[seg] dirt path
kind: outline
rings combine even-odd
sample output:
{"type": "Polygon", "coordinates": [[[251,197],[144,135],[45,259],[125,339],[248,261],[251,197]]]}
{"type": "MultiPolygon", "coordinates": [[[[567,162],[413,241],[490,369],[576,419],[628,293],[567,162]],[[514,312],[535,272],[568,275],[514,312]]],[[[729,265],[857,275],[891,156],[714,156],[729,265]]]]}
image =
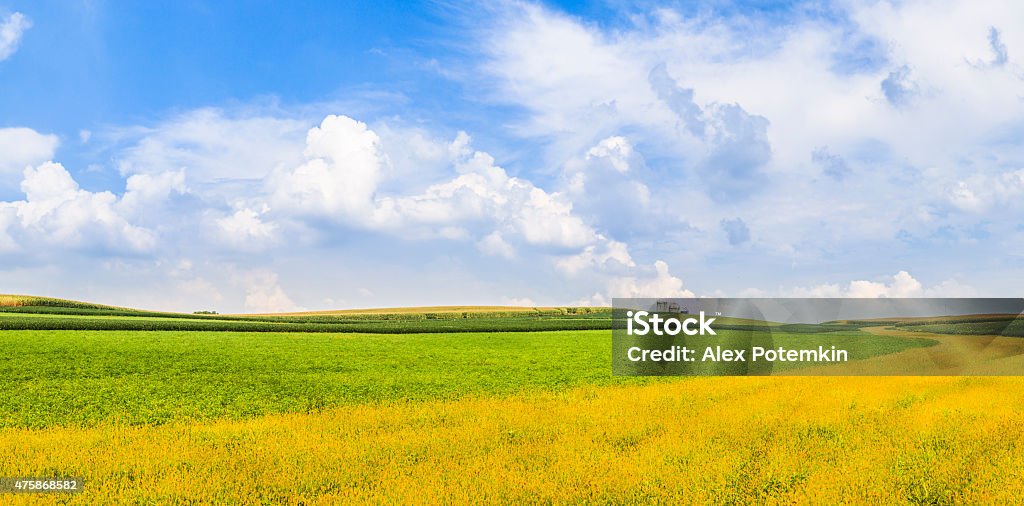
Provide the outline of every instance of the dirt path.
{"type": "Polygon", "coordinates": [[[921,348],[913,348],[890,354],[834,365],[799,369],[791,373],[800,375],[1024,375],[1024,339],[1004,336],[980,336],[952,335],[910,331],[887,326],[883,327],[863,327],[863,331],[869,334],[910,338],[923,338],[935,340],[939,344],[921,348]]]}

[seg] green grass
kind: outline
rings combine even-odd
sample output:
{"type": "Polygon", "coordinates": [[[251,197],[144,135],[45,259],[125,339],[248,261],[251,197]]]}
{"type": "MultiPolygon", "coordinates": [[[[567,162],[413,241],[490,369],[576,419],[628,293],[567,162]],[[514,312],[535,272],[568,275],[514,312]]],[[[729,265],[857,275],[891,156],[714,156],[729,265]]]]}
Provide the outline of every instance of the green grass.
{"type": "Polygon", "coordinates": [[[861,320],[842,320],[824,323],[829,324],[841,324],[859,327],[872,326],[892,326],[906,329],[928,325],[953,325],[979,323],[1007,323],[1017,320],[1024,319],[1024,315],[998,313],[994,314],[977,314],[925,317],[885,318],[861,320]]]}
{"type": "Polygon", "coordinates": [[[182,318],[204,320],[247,321],[281,321],[295,323],[327,323],[395,320],[438,320],[473,319],[540,318],[583,318],[610,319],[612,309],[605,307],[559,307],[445,306],[414,308],[383,308],[363,310],[345,310],[313,312],[243,315],[223,315],[213,312],[178,313],[141,310],[61,299],[29,296],[0,294],[0,313],[29,313],[36,314],[182,318]]]}
{"type": "Polygon", "coordinates": [[[0,320],[0,330],[105,330],[128,331],[195,331],[335,333],[339,332],[358,333],[450,333],[473,332],[524,332],[610,329],[610,320],[574,318],[525,318],[449,320],[390,320],[375,322],[299,323],[264,321],[234,321],[161,318],[83,317],[60,316],[54,317],[28,317],[21,315],[1,315],[0,320]]]}
{"type": "MultiPolygon", "coordinates": [[[[609,330],[511,333],[375,334],[99,331],[6,331],[0,335],[0,426],[39,427],[104,423],[155,424],[178,420],[248,417],[280,412],[304,412],[347,404],[400,402],[569,388],[581,385],[636,381],[612,376],[609,330]]],[[[832,344],[848,346],[854,358],[865,358],[917,346],[926,341],[831,332],[819,335],[800,334],[788,337],[787,346],[832,344]]],[[[724,331],[722,338],[728,340],[732,331],[724,331]]]]}
{"type": "Polygon", "coordinates": [[[611,377],[609,331],[573,331],[534,333],[477,333],[412,335],[202,332],[10,331],[0,334],[0,426],[37,427],[95,424],[102,421],[129,424],[156,424],[177,420],[248,417],[277,412],[305,412],[350,403],[397,402],[566,388],[579,385],[629,381],[611,377]]]}
{"type": "MultiPolygon", "coordinates": [[[[511,316],[435,317],[405,314],[264,316],[185,315],[102,307],[20,306],[0,309],[0,427],[86,426],[106,422],[122,424],[158,424],[170,421],[252,417],[272,413],[313,411],[345,404],[409,402],[431,399],[562,389],[582,385],[644,380],[611,376],[610,312],[544,314],[524,312],[511,316]]],[[[816,347],[834,345],[848,348],[854,360],[930,344],[931,340],[870,336],[841,323],[822,326],[762,324],[723,318],[722,343],[758,332],[769,332],[776,345],[816,347]]]]}
{"type": "Polygon", "coordinates": [[[902,330],[915,331],[952,335],[999,335],[1011,337],[1024,337],[1024,316],[1016,314],[974,314],[963,315],[928,317],[896,318],[865,320],[855,320],[840,322],[828,322],[854,325],[890,325],[902,330]]]}
{"type": "Polygon", "coordinates": [[[492,308],[479,308],[463,311],[412,312],[397,308],[390,313],[379,310],[363,314],[340,312],[335,314],[253,315],[187,314],[136,310],[53,299],[0,295],[0,330],[113,330],[136,331],[224,331],[247,332],[356,332],[379,333],[440,333],[498,331],[510,332],[611,329],[610,308],[527,308],[503,311],[492,308]]]}
{"type": "Polygon", "coordinates": [[[901,326],[900,328],[906,330],[956,335],[999,335],[1011,337],[1024,337],[1024,319],[984,321],[965,323],[951,323],[901,326]]]}

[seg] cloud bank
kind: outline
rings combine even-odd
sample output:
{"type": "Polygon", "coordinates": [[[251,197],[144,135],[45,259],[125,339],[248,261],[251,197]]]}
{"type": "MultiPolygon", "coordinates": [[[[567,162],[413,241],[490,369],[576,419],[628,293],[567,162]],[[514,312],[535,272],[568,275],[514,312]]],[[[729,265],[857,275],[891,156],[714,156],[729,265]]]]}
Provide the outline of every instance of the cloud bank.
{"type": "Polygon", "coordinates": [[[333,104],[262,107],[250,104],[182,110],[143,124],[97,128],[87,124],[95,168],[62,162],[61,137],[25,126],[0,129],[0,188],[15,196],[0,202],[0,277],[21,291],[38,292],[84,264],[102,264],[114,294],[127,289],[123,303],[165,285],[174,309],[189,309],[189,298],[233,310],[269,311],[353,305],[522,302],[607,304],[612,297],[771,294],[802,296],[864,296],[1013,295],[1022,278],[1024,169],[1022,70],[1024,7],[1004,2],[851,2],[825,9],[810,2],[783,16],[677,10],[669,6],[627,8],[614,24],[598,23],[537,3],[508,2],[470,12],[459,58],[437,64],[465,95],[455,99],[475,116],[495,119],[475,129],[413,101],[394,114],[376,114],[333,104]],[[134,293],[116,280],[138,280],[134,293]],[[41,246],[53,254],[31,256],[41,246]]]}

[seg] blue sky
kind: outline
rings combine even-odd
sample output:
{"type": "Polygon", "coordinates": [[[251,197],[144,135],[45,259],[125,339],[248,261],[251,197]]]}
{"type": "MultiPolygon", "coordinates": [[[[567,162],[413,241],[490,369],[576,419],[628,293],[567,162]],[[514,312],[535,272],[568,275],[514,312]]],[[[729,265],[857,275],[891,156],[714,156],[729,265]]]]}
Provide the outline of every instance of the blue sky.
{"type": "Polygon", "coordinates": [[[1024,67],[1024,11],[1009,2],[496,2],[485,7],[457,2],[145,2],[0,0],[0,292],[35,293],[162,309],[252,311],[429,304],[605,304],[614,296],[745,295],[798,296],[1020,296],[1024,242],[1024,67]]]}

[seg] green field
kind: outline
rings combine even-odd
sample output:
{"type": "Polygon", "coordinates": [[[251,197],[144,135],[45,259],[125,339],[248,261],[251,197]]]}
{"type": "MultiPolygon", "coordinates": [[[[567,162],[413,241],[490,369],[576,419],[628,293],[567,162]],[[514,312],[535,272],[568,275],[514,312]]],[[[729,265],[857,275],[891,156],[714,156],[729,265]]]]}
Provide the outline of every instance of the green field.
{"type": "MultiPolygon", "coordinates": [[[[281,317],[206,316],[87,307],[23,306],[3,308],[0,314],[0,392],[0,427],[88,426],[99,423],[159,424],[177,420],[235,419],[277,413],[315,411],[349,404],[406,402],[559,390],[581,386],[642,382],[647,380],[611,376],[611,320],[607,311],[539,315],[528,313],[496,318],[488,314],[464,318],[429,319],[381,313],[362,320],[351,315],[312,315],[281,317]]],[[[927,339],[870,337],[850,325],[770,325],[777,343],[792,346],[831,344],[849,347],[855,360],[931,344],[927,339]]],[[[723,320],[722,340],[742,337],[752,322],[723,320]]]]}
{"type": "Polygon", "coordinates": [[[959,323],[925,324],[901,327],[908,330],[954,335],[999,335],[1013,337],[1024,337],[1024,319],[978,322],[959,323]]]}
{"type": "Polygon", "coordinates": [[[77,330],[258,332],[397,333],[515,332],[606,329],[611,328],[611,314],[609,310],[584,308],[548,308],[520,311],[472,311],[417,313],[406,312],[354,314],[311,314],[288,316],[202,315],[142,311],[101,306],[89,307],[77,302],[67,308],[51,304],[43,306],[24,305],[0,307],[0,330],[77,330]]]}
{"type": "MultiPolygon", "coordinates": [[[[1011,502],[1024,492],[1019,485],[1024,454],[1013,436],[1022,425],[1018,378],[863,378],[787,377],[645,378],[612,376],[612,322],[608,311],[574,312],[570,308],[515,311],[351,313],[253,316],[158,313],[75,303],[65,308],[50,299],[44,304],[0,308],[0,329],[0,341],[0,476],[82,476],[87,488],[81,495],[3,496],[17,504],[318,504],[423,502],[666,503],[903,503],[926,504],[1011,502]]],[[[781,325],[723,318],[719,334],[724,343],[767,330],[774,343],[796,347],[826,344],[848,347],[857,364],[922,353],[945,335],[901,326],[909,321],[781,325]]],[[[994,322],[924,321],[950,331],[994,322]]]]}
{"type": "Polygon", "coordinates": [[[0,392],[0,426],[42,427],[67,424],[86,425],[104,421],[138,424],[160,423],[181,419],[237,418],[281,412],[306,412],[344,404],[374,402],[398,402],[567,388],[584,384],[603,384],[617,382],[611,375],[607,331],[558,331],[538,333],[370,334],[91,331],[11,331],[0,333],[0,392]]]}
{"type": "Polygon", "coordinates": [[[880,326],[887,325],[904,330],[951,335],[998,335],[1010,337],[1024,337],[1024,315],[1014,314],[982,314],[976,315],[891,319],[855,320],[828,323],[833,324],[857,326],[880,326]]]}

